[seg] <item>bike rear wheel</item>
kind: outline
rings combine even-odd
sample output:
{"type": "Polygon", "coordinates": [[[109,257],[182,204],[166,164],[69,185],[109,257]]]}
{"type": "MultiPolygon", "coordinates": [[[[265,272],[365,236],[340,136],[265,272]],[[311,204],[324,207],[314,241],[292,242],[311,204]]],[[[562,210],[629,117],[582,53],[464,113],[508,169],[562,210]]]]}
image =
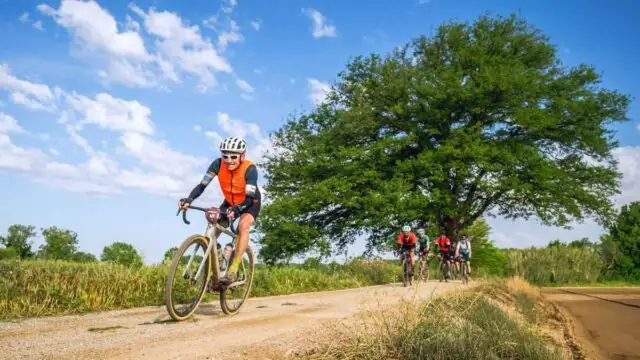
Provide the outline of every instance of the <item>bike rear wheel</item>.
{"type": "Polygon", "coordinates": [[[251,247],[248,246],[242,258],[242,262],[239,266],[236,282],[222,289],[220,293],[220,302],[223,312],[228,315],[232,315],[237,313],[249,295],[251,290],[254,275],[255,265],[254,255],[251,247]],[[245,282],[240,285],[235,285],[236,283],[241,281],[245,282]]]}
{"type": "Polygon", "coordinates": [[[175,254],[171,263],[166,280],[165,289],[165,304],[167,311],[172,318],[177,321],[185,320],[193,314],[202,300],[206,291],[207,282],[210,276],[211,262],[211,257],[207,257],[207,260],[198,278],[195,278],[199,267],[201,266],[208,243],[208,239],[201,235],[192,235],[185,240],[175,254]]]}

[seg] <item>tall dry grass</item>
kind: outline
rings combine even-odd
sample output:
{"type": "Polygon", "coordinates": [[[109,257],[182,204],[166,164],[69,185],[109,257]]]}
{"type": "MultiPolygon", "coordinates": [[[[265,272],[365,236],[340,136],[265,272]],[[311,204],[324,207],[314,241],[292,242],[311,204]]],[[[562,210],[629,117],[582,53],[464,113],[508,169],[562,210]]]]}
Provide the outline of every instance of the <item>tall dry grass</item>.
{"type": "MultiPolygon", "coordinates": [[[[71,262],[34,260],[28,261],[9,260],[0,262],[0,319],[78,313],[164,304],[164,288],[167,271],[167,265],[147,266],[135,269],[113,264],[101,263],[90,263],[84,264],[71,262]]],[[[316,268],[305,268],[298,266],[268,267],[261,265],[256,268],[252,297],[289,294],[293,293],[351,288],[395,282],[400,280],[400,270],[399,265],[383,261],[370,261],[356,260],[347,264],[320,265],[316,268]]]]}
{"type": "Polygon", "coordinates": [[[540,306],[536,300],[537,292],[521,280],[515,279],[510,281],[498,280],[487,283],[473,291],[459,292],[432,299],[424,303],[405,301],[400,307],[366,312],[346,326],[335,325],[309,349],[300,349],[296,356],[307,359],[481,359],[563,359],[566,354],[558,344],[551,342],[537,331],[539,319],[530,317],[531,309],[521,309],[516,296],[524,296],[536,307],[540,306]],[[509,308],[522,315],[521,319],[515,319],[509,308]]]}

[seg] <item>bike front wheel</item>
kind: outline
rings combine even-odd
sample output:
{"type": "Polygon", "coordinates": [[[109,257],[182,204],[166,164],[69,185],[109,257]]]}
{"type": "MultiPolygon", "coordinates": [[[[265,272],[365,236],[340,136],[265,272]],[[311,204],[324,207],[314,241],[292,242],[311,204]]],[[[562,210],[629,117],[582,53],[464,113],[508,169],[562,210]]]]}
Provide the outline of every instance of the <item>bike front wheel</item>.
{"type": "Polygon", "coordinates": [[[201,235],[192,235],[185,240],[175,254],[168,271],[165,287],[165,304],[167,311],[172,318],[177,321],[185,320],[193,314],[202,300],[206,291],[207,282],[210,276],[211,264],[211,256],[207,257],[207,261],[203,264],[204,255],[208,246],[208,239],[201,235]],[[202,267],[199,273],[197,272],[202,267]]]}
{"type": "Polygon", "coordinates": [[[237,279],[235,282],[222,289],[220,293],[220,302],[223,312],[228,315],[232,315],[237,313],[249,295],[251,290],[255,268],[255,261],[253,252],[251,247],[247,247],[238,268],[237,279]]]}

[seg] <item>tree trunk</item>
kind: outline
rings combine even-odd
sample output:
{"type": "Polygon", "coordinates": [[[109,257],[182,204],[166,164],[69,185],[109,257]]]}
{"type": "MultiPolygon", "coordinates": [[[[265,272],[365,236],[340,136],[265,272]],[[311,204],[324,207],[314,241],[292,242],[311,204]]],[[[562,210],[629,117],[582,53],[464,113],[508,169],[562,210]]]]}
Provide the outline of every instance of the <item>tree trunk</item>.
{"type": "Polygon", "coordinates": [[[453,240],[458,240],[458,236],[463,227],[460,217],[456,217],[444,216],[441,220],[440,224],[440,228],[444,230],[446,236],[453,240]]]}

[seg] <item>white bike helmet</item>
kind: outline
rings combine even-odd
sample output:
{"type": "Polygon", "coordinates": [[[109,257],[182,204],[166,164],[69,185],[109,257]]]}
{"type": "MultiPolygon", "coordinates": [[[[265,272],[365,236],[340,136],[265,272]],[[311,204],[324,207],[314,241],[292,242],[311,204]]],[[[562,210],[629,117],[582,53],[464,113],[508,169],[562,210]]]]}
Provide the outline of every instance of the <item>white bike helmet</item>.
{"type": "Polygon", "coordinates": [[[423,235],[425,234],[425,230],[421,228],[422,229],[418,229],[418,234],[423,235]]]}
{"type": "Polygon", "coordinates": [[[406,232],[411,231],[411,229],[410,225],[404,225],[402,229],[402,231],[406,232]]]}
{"type": "Polygon", "coordinates": [[[244,153],[246,149],[246,142],[242,138],[238,137],[228,137],[222,141],[219,148],[223,152],[227,152],[244,153]]]}

